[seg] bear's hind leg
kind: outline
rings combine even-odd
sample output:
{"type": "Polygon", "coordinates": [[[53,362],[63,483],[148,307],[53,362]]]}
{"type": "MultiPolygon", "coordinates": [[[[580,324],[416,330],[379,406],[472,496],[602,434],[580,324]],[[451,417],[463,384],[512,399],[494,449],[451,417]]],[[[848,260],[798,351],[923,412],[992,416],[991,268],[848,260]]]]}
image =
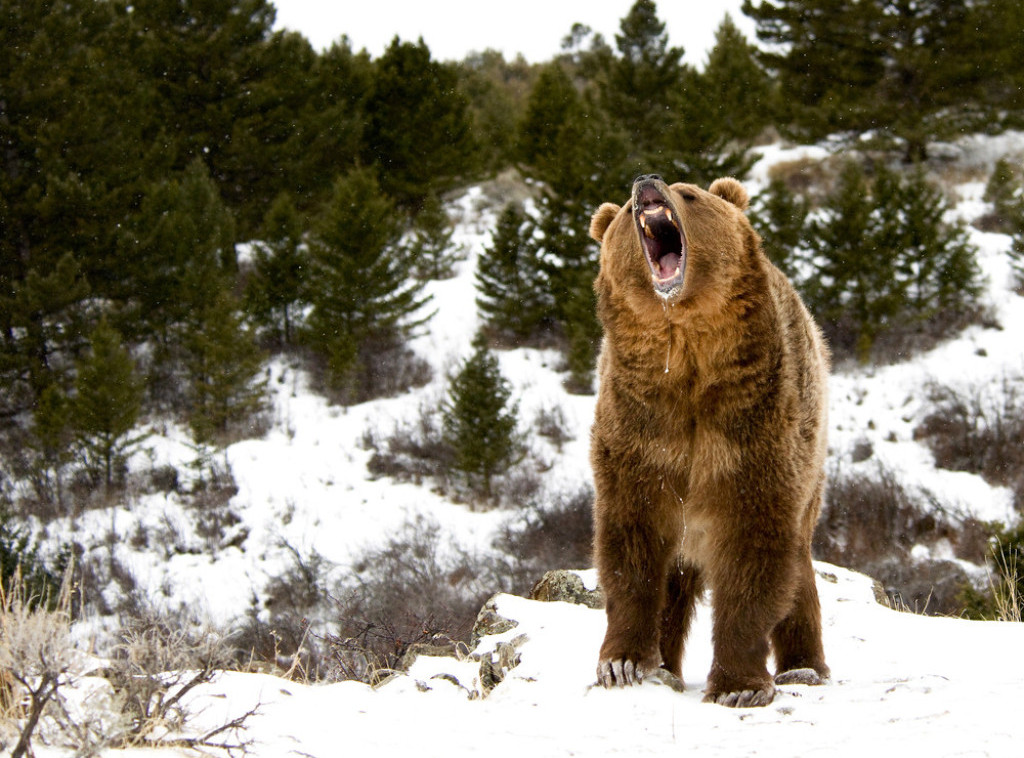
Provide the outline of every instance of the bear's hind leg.
{"type": "Polygon", "coordinates": [[[680,562],[678,566],[673,565],[668,572],[665,606],[662,614],[660,642],[663,667],[682,680],[681,667],[685,643],[694,614],[697,600],[703,592],[703,581],[698,569],[691,565],[680,562]]]}
{"type": "Polygon", "coordinates": [[[792,608],[785,618],[772,631],[772,641],[777,673],[775,680],[777,684],[823,684],[831,674],[824,658],[820,607],[809,549],[807,555],[798,568],[796,591],[792,608]]]}

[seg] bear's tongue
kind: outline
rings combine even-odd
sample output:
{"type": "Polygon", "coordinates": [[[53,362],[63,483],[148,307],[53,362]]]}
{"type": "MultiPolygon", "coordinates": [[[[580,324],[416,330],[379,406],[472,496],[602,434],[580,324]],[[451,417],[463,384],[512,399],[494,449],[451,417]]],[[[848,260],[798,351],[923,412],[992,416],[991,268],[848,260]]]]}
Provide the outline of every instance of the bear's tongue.
{"type": "Polygon", "coordinates": [[[662,281],[670,278],[676,274],[680,264],[681,256],[675,253],[667,253],[660,257],[657,263],[657,272],[658,276],[662,281]]]}

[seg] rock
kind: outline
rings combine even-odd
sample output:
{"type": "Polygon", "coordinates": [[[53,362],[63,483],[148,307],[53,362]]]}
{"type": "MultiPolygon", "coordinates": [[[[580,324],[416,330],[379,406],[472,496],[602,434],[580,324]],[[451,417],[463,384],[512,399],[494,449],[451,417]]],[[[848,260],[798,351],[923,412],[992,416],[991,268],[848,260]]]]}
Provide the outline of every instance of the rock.
{"type": "Polygon", "coordinates": [[[463,659],[469,655],[465,643],[449,640],[445,640],[429,643],[417,643],[410,645],[403,657],[399,667],[403,671],[408,671],[418,658],[422,656],[433,657],[446,657],[458,659],[463,659]]]}
{"type": "Polygon", "coordinates": [[[530,595],[531,599],[545,602],[560,601],[582,605],[594,609],[600,609],[604,608],[605,603],[603,594],[600,589],[588,590],[579,574],[573,571],[563,570],[548,571],[533,588],[530,595]]]}
{"type": "Polygon", "coordinates": [[[483,637],[502,634],[518,626],[518,622],[501,616],[497,609],[497,595],[493,595],[484,605],[479,612],[473,628],[471,648],[475,648],[483,637]]]}

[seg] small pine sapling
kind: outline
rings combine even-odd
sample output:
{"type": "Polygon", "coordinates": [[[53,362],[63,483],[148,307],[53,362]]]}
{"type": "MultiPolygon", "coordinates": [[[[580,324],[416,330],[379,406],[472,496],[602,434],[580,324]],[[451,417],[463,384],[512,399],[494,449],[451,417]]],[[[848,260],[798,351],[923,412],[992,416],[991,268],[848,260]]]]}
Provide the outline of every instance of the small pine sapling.
{"type": "Polygon", "coordinates": [[[483,336],[478,334],[473,343],[474,351],[450,382],[447,397],[442,406],[443,435],[454,451],[454,467],[465,479],[471,491],[489,501],[493,498],[493,481],[495,476],[518,461],[523,456],[523,446],[516,432],[518,411],[518,404],[512,400],[512,387],[502,374],[496,357],[490,351],[483,336]]]}

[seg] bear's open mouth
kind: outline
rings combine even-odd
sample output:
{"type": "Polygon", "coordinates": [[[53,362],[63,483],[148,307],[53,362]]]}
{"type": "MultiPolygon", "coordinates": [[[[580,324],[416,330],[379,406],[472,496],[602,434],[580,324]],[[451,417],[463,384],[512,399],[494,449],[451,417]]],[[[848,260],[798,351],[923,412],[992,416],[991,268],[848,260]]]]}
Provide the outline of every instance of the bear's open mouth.
{"type": "Polygon", "coordinates": [[[653,285],[660,294],[668,295],[683,282],[686,259],[686,241],[677,214],[673,212],[667,199],[654,182],[646,181],[634,187],[633,210],[639,236],[651,274],[653,285]]]}

